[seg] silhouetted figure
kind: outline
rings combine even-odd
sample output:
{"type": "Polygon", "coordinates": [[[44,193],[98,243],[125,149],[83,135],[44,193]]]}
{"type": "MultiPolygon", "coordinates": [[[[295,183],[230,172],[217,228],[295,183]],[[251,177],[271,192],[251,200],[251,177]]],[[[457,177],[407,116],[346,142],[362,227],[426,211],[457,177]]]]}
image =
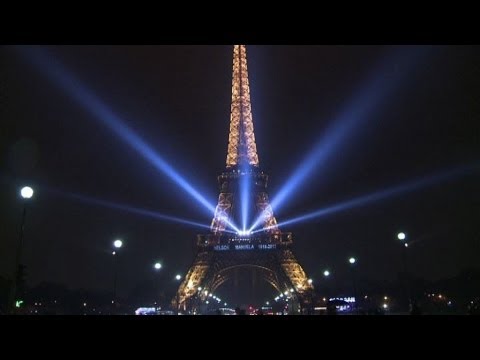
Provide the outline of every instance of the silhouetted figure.
{"type": "Polygon", "coordinates": [[[245,309],[240,309],[240,307],[236,307],[235,310],[236,315],[246,315],[246,313],[245,309]]]}
{"type": "Polygon", "coordinates": [[[410,314],[413,315],[422,315],[422,313],[421,308],[417,305],[419,304],[413,303],[412,305],[410,314]]]}
{"type": "Polygon", "coordinates": [[[337,315],[336,305],[332,304],[328,304],[327,307],[327,315],[337,315]]]}
{"type": "Polygon", "coordinates": [[[480,315],[480,300],[476,300],[471,302],[468,307],[468,314],[471,315],[480,315]]]}

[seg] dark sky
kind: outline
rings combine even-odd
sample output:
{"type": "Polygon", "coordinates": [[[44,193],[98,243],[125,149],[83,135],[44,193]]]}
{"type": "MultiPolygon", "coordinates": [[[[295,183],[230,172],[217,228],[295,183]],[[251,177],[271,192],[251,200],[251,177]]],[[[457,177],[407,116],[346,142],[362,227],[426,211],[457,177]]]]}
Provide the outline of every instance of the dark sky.
{"type": "MultiPolygon", "coordinates": [[[[400,80],[383,98],[381,88],[374,92],[375,104],[359,127],[352,129],[347,141],[338,145],[325,167],[318,168],[277,211],[278,221],[430,174],[479,161],[480,73],[480,47],[470,46],[358,46],[247,46],[254,124],[260,164],[270,176],[269,191],[272,198],[292,172],[353,100],[360,97],[369,81],[376,76],[400,80]],[[405,54],[425,50],[409,69],[390,54],[405,54]]],[[[203,230],[81,202],[61,194],[73,193],[156,211],[209,224],[212,216],[122,141],[89,112],[26,60],[24,53],[13,47],[0,47],[0,166],[1,180],[0,275],[7,277],[12,273],[22,205],[17,191],[26,182],[37,189],[28,209],[24,256],[31,285],[44,281],[64,283],[74,288],[109,290],[112,286],[111,242],[117,237],[124,239],[120,293],[125,293],[152,273],[151,264],[158,259],[164,263],[164,277],[186,272],[194,257],[195,234],[203,230]]],[[[224,169],[229,125],[232,46],[42,46],[44,50],[63,65],[179,171],[214,204],[217,196],[216,176],[224,169]]],[[[400,247],[395,233],[403,229],[414,242],[409,250],[410,267],[415,274],[432,280],[455,275],[464,268],[477,265],[480,254],[478,219],[480,213],[479,170],[408,193],[285,228],[294,232],[296,255],[308,274],[316,280],[327,266],[340,283],[348,277],[347,257],[354,254],[359,259],[358,270],[364,278],[394,279],[401,268],[400,247]]]]}

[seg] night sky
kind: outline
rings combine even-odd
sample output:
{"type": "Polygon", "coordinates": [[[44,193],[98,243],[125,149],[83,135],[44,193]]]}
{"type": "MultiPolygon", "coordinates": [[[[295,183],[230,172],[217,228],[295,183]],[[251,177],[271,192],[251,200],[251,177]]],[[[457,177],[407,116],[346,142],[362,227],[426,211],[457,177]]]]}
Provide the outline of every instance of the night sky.
{"type": "MultiPolygon", "coordinates": [[[[372,78],[392,79],[392,90],[376,89],[368,100],[376,102],[360,125],[351,129],[346,141],[338,144],[325,166],[319,166],[275,212],[279,222],[323,207],[463,165],[480,164],[480,47],[470,46],[251,46],[247,50],[254,126],[261,167],[269,174],[269,191],[271,199],[306,156],[355,99],[360,98],[372,78]],[[391,54],[411,54],[422,51],[408,68],[391,54]]],[[[23,262],[28,266],[28,283],[32,286],[44,281],[66,284],[72,288],[110,290],[112,286],[112,240],[123,238],[119,293],[126,294],[137,284],[153,274],[152,263],[160,259],[166,278],[186,272],[194,259],[194,236],[204,230],[76,200],[68,193],[146,209],[207,224],[213,216],[137,153],[30,62],[19,48],[0,46],[0,212],[0,277],[12,276],[22,205],[17,190],[28,183],[37,191],[28,208],[23,262]]],[[[215,206],[218,193],[216,176],[225,168],[230,113],[232,46],[44,46],[40,48],[65,67],[194,185],[215,206]]],[[[309,276],[319,280],[327,266],[333,274],[331,281],[347,282],[349,255],[357,256],[359,277],[381,280],[395,279],[401,268],[401,248],[395,234],[402,229],[413,243],[409,251],[410,270],[417,276],[432,280],[453,276],[463,269],[477,265],[480,254],[479,216],[480,212],[479,166],[458,176],[404,194],[283,228],[294,233],[294,252],[309,276]]]]}

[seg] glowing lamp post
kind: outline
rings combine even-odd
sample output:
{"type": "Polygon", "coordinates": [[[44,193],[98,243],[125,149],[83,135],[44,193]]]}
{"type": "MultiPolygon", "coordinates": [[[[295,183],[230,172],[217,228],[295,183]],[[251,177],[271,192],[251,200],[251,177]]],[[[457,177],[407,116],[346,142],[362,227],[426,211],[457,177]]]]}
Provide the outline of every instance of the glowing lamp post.
{"type": "Polygon", "coordinates": [[[123,245],[123,241],[118,239],[113,242],[113,245],[116,250],[113,251],[112,254],[114,257],[114,277],[113,296],[113,300],[112,302],[115,307],[117,304],[117,288],[118,258],[119,250],[123,245]]]}
{"type": "Polygon", "coordinates": [[[409,308],[411,308],[413,304],[412,299],[410,285],[410,277],[407,264],[407,252],[408,244],[406,234],[403,232],[401,232],[397,234],[397,239],[401,241],[403,244],[402,249],[403,247],[402,256],[403,267],[406,279],[405,286],[408,303],[409,308]]]}
{"type": "Polygon", "coordinates": [[[10,297],[9,308],[10,312],[13,313],[17,299],[16,300],[19,283],[18,285],[18,279],[20,275],[21,271],[21,261],[23,249],[24,228],[26,219],[27,205],[28,201],[33,197],[34,191],[31,187],[25,185],[20,191],[21,198],[23,199],[23,208],[20,228],[19,239],[16,256],[15,268],[10,297]]]}
{"type": "Polygon", "coordinates": [[[355,265],[357,261],[356,258],[352,257],[350,257],[349,260],[348,260],[351,266],[352,280],[353,284],[354,298],[354,307],[356,311],[357,309],[357,289],[356,282],[355,265]]]}
{"type": "MultiPolygon", "coordinates": [[[[323,273],[323,277],[324,275],[325,279],[328,279],[329,278],[331,274],[329,270],[324,270],[323,273]]],[[[325,286],[325,293],[328,297],[331,292],[331,289],[327,286],[325,286]]]]}
{"type": "MultiPolygon", "coordinates": [[[[158,283],[158,281],[155,277],[154,284],[153,288],[155,293],[155,298],[158,296],[160,296],[159,286],[157,285],[158,283]]],[[[153,266],[155,272],[159,272],[162,268],[162,264],[159,262],[155,262],[153,266]]],[[[154,305],[156,305],[156,300],[154,300],[154,305]]]]}
{"type": "MultiPolygon", "coordinates": [[[[180,296],[180,288],[178,288],[177,291],[176,296],[177,314],[178,315],[179,315],[180,309],[180,302],[179,304],[180,296]]],[[[182,278],[183,277],[179,274],[178,273],[175,277],[175,280],[178,282],[180,282],[182,278]]]]}

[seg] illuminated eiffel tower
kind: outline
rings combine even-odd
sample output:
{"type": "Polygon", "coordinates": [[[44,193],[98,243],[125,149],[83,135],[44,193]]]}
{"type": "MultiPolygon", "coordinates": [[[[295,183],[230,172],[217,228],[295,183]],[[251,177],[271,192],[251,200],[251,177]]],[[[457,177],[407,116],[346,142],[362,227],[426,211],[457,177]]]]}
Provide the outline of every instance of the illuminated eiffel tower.
{"type": "Polygon", "coordinates": [[[260,169],[255,140],[252,116],[245,45],[235,45],[233,55],[232,101],[231,108],[229,140],[225,171],[218,178],[220,192],[212,224],[210,233],[197,236],[197,254],[194,262],[180,286],[172,303],[179,309],[191,309],[203,302],[220,286],[232,277],[238,267],[250,267],[258,271],[265,280],[275,288],[279,294],[290,297],[300,308],[306,309],[312,301],[313,288],[291,250],[292,234],[281,232],[277,225],[266,191],[268,176],[260,169]],[[246,230],[246,215],[249,211],[263,221],[263,228],[257,231],[246,230]],[[240,218],[244,224],[240,228],[234,224],[240,224],[240,218]]]}

